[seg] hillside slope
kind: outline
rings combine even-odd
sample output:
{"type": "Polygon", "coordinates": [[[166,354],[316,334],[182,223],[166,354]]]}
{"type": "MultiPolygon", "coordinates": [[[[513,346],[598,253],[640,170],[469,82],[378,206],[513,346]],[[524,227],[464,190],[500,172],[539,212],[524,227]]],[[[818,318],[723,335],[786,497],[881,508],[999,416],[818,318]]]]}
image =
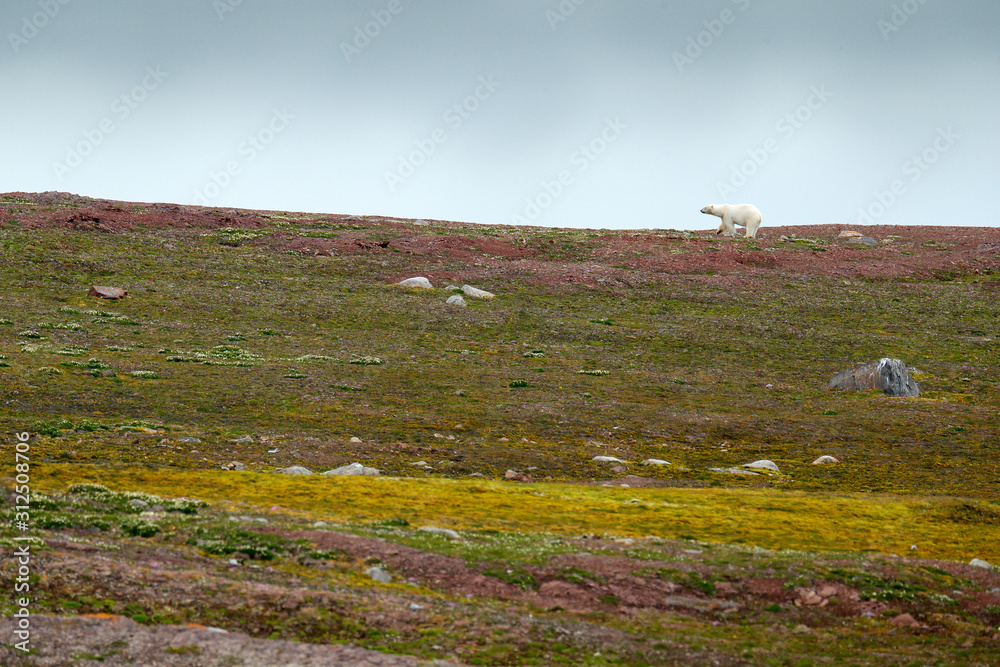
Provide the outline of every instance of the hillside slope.
{"type": "MultiPolygon", "coordinates": [[[[1000,563],[1000,480],[996,464],[1000,429],[1000,229],[960,227],[763,227],[755,240],[723,238],[709,232],[520,228],[451,222],[115,202],[58,193],[0,195],[0,421],[7,433],[29,431],[34,504],[32,529],[41,550],[35,613],[122,614],[147,625],[195,623],[264,638],[355,642],[367,648],[481,664],[801,664],[835,654],[842,664],[988,664],[1000,631],[1000,582],[995,572],[965,565],[974,557],[1000,563]],[[910,364],[922,394],[913,400],[825,389],[835,372],[883,356],[910,364]],[[317,473],[356,461],[382,471],[378,479],[281,476],[273,470],[298,465],[317,473]],[[496,298],[465,297],[466,308],[447,304],[451,285],[488,289],[496,298]],[[129,297],[111,302],[86,296],[91,285],[124,287],[129,297]],[[758,459],[772,460],[780,472],[749,475],[726,472],[758,459]],[[174,496],[196,497],[209,505],[169,511],[174,496]],[[414,275],[430,278],[433,290],[397,286],[414,275]],[[394,582],[377,585],[365,571],[383,566],[394,582]],[[458,538],[417,530],[429,526],[458,531],[458,538]],[[838,464],[812,465],[821,454],[837,457],[838,464]]],[[[114,619],[87,617],[95,628],[109,622],[102,665],[136,659],[147,643],[115,651],[114,619]]],[[[204,638],[180,638],[161,664],[199,664],[204,638]]],[[[0,578],[13,588],[14,563],[4,558],[0,578]]],[[[65,618],[43,621],[65,637],[65,618]]],[[[18,656],[7,644],[3,664],[18,656]]]]}

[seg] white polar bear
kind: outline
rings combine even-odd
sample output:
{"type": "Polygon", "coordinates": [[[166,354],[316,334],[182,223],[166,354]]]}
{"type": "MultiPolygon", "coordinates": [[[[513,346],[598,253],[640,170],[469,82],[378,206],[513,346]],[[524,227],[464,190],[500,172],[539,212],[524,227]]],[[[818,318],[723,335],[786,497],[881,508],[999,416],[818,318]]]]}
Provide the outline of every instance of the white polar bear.
{"type": "Polygon", "coordinates": [[[746,227],[745,236],[749,238],[755,237],[762,220],[761,212],[755,206],[748,204],[733,205],[722,204],[720,205],[710,205],[701,209],[701,213],[719,216],[722,220],[716,234],[726,232],[732,236],[736,236],[735,224],[746,227]]]}

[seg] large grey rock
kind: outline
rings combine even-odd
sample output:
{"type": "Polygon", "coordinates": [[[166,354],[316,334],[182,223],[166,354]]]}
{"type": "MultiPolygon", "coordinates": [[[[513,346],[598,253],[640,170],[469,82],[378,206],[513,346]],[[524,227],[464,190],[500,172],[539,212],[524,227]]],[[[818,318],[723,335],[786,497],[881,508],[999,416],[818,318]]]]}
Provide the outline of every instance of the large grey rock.
{"type": "Polygon", "coordinates": [[[460,307],[466,307],[467,305],[465,299],[460,295],[455,294],[448,298],[446,302],[447,304],[460,307]]]}
{"type": "Polygon", "coordinates": [[[365,574],[375,581],[380,583],[387,584],[392,582],[392,576],[381,567],[375,566],[365,571],[365,574]]]}
{"type": "Polygon", "coordinates": [[[327,476],[380,476],[380,471],[374,468],[365,466],[359,463],[354,463],[326,471],[320,474],[327,476]]]}
{"type": "Polygon", "coordinates": [[[898,397],[914,397],[919,396],[919,388],[917,384],[912,378],[904,362],[898,359],[883,358],[879,360],[858,365],[851,369],[839,372],[833,377],[828,385],[828,389],[855,390],[865,391],[875,389],[879,389],[889,396],[898,397]]]}

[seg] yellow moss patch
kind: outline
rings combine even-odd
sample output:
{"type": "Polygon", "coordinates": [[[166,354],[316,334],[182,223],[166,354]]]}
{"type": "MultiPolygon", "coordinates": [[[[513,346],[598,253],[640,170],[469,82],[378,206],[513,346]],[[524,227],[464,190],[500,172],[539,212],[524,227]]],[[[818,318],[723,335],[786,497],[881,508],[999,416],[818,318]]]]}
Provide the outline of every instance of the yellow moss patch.
{"type": "Polygon", "coordinates": [[[33,468],[33,487],[39,491],[64,491],[70,483],[97,482],[116,490],[142,491],[164,496],[188,496],[210,501],[230,501],[305,513],[310,517],[360,523],[402,517],[412,525],[431,524],[462,530],[493,530],[566,534],[597,533],[625,536],[690,537],[698,540],[807,551],[868,551],[968,562],[973,556],[1000,563],[1000,524],[992,520],[998,507],[977,501],[864,494],[840,494],[734,489],[641,489],[549,484],[517,485],[499,482],[426,479],[342,477],[297,477],[247,472],[100,467],[64,464],[37,464],[33,468]],[[987,508],[983,512],[949,512],[959,502],[987,508]]]}

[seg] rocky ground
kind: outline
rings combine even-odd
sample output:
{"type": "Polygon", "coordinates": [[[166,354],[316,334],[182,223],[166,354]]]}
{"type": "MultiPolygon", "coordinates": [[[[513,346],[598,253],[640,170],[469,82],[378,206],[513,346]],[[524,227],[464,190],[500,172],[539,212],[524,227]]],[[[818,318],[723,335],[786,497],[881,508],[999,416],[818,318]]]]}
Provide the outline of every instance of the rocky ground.
{"type": "MultiPolygon", "coordinates": [[[[11,600],[0,623],[0,665],[809,665],[991,665],[1000,649],[1000,574],[971,557],[1000,562],[1000,479],[996,471],[1000,369],[996,347],[1000,228],[819,225],[761,229],[756,240],[724,239],[709,231],[553,230],[434,221],[115,202],[58,193],[0,195],[0,268],[5,289],[0,307],[0,420],[6,433],[30,431],[32,496],[31,655],[18,651],[11,600]],[[899,356],[919,370],[920,399],[826,392],[832,373],[880,356],[899,356]],[[302,465],[317,472],[357,461],[382,471],[373,479],[275,476],[274,469],[302,465]],[[498,295],[460,310],[445,304],[447,283],[478,285],[498,295]],[[775,460],[780,471],[753,476],[724,472],[758,459],[775,460]],[[85,295],[93,284],[123,287],[129,298],[103,302],[85,295]],[[392,285],[412,276],[428,277],[436,290],[405,290],[392,285]],[[811,465],[827,453],[841,463],[811,465]]],[[[13,526],[0,530],[0,586],[12,591],[18,577],[13,526]]],[[[15,517],[15,470],[4,461],[4,524],[15,517]]]]}

